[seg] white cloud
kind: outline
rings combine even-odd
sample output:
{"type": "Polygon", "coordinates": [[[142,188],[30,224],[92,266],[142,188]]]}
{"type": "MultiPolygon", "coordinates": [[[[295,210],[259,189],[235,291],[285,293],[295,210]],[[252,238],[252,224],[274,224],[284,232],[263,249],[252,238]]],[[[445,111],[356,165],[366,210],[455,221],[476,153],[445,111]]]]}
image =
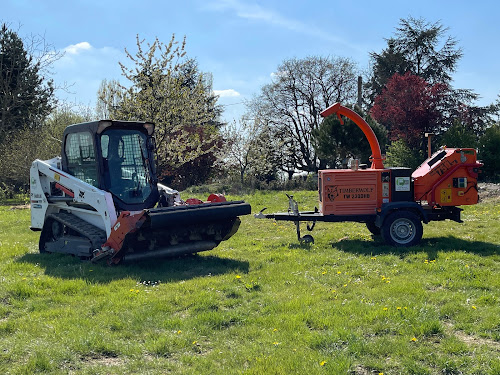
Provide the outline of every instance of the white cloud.
{"type": "Polygon", "coordinates": [[[217,95],[220,97],[237,97],[241,95],[240,93],[233,89],[228,89],[224,90],[215,90],[213,91],[215,95],[217,95]]]}
{"type": "Polygon", "coordinates": [[[82,42],[72,45],[70,45],[64,48],[64,52],[74,55],[81,53],[83,51],[91,50],[93,47],[87,42],[82,42]]]}
{"type": "Polygon", "coordinates": [[[307,24],[298,20],[285,17],[281,14],[273,10],[267,9],[255,3],[238,0],[223,0],[221,1],[213,2],[206,6],[207,9],[218,11],[223,11],[227,10],[235,12],[237,16],[244,19],[260,21],[272,25],[279,27],[302,34],[309,35],[324,40],[345,45],[349,45],[346,41],[329,32],[326,32],[313,25],[307,24]]]}
{"type": "Polygon", "coordinates": [[[93,46],[88,42],[80,42],[63,48],[59,51],[63,53],[61,58],[54,62],[53,66],[54,70],[54,80],[57,87],[67,87],[67,89],[58,90],[57,95],[60,100],[81,103],[86,105],[95,103],[99,86],[102,80],[120,79],[121,75],[121,70],[118,62],[127,60],[124,53],[113,47],[101,47],[97,48],[93,46]]]}

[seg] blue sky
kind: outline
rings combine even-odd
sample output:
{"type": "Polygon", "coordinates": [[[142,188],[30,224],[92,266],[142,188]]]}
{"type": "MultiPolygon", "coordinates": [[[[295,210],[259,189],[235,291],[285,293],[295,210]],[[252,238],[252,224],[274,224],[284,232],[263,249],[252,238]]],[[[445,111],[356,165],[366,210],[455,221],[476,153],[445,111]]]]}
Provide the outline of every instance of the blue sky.
{"type": "Polygon", "coordinates": [[[186,35],[188,56],[198,59],[200,70],[213,73],[213,88],[220,96],[219,103],[225,106],[224,120],[229,121],[240,118],[244,111],[243,102],[259,92],[261,86],[270,82],[272,74],[283,60],[294,57],[300,58],[313,55],[348,57],[358,63],[360,69],[368,69],[370,51],[380,52],[385,46],[384,38],[391,37],[401,17],[422,17],[431,22],[439,21],[449,28],[448,34],[456,38],[464,53],[454,77],[454,87],[472,89],[482,97],[477,104],[485,105],[494,102],[500,93],[500,51],[498,39],[500,35],[500,2],[494,1],[363,1],[312,0],[308,1],[200,0],[168,1],[46,0],[3,0],[0,11],[0,22],[6,22],[21,35],[40,34],[57,50],[66,52],[54,65],[54,80],[60,85],[65,82],[71,85],[70,93],[59,91],[58,96],[73,103],[94,106],[99,83],[104,79],[117,79],[124,83],[118,61],[126,62],[124,47],[134,53],[136,36],[152,41],[155,36],[167,43],[174,32],[179,40],[186,35]]]}

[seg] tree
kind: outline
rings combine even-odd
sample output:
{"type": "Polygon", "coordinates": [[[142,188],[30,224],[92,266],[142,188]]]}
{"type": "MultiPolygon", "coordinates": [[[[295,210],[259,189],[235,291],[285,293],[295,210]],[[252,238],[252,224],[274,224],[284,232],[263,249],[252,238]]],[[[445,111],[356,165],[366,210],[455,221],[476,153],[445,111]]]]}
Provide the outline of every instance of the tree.
{"type": "Polygon", "coordinates": [[[430,84],[420,77],[407,73],[403,75],[395,74],[388,82],[381,95],[377,96],[371,111],[372,116],[388,129],[390,140],[402,139],[412,148],[421,148],[425,132],[439,134],[445,128],[446,124],[443,108],[446,102],[448,93],[448,86],[442,83],[430,84]]]}
{"type": "Polygon", "coordinates": [[[110,119],[115,111],[116,112],[122,101],[125,94],[125,90],[120,84],[118,80],[113,80],[107,81],[105,78],[101,83],[97,93],[96,114],[99,119],[110,119]]]}
{"type": "Polygon", "coordinates": [[[222,111],[217,104],[217,96],[213,95],[211,75],[200,72],[196,60],[186,58],[185,39],[179,44],[173,35],[169,43],[165,44],[156,38],[153,43],[147,43],[137,37],[137,51],[134,55],[125,49],[131,67],[121,62],[122,75],[128,81],[129,87],[121,86],[122,91],[118,90],[116,83],[104,84],[99,93],[98,105],[114,117],[128,120],[153,121],[156,125],[156,135],[158,155],[158,170],[160,179],[167,184],[172,184],[181,189],[190,184],[203,182],[208,176],[215,160],[214,152],[221,144],[219,117],[222,111]]]}
{"type": "Polygon", "coordinates": [[[415,170],[426,158],[426,152],[422,149],[409,147],[405,141],[401,139],[390,142],[392,143],[387,147],[386,158],[384,165],[388,167],[405,167],[415,170]]]}
{"type": "Polygon", "coordinates": [[[243,119],[240,120],[239,127],[234,123],[226,126],[224,134],[225,141],[225,147],[221,149],[220,161],[225,165],[226,170],[230,175],[232,171],[237,170],[240,184],[244,185],[250,175],[255,180],[267,182],[277,179],[280,163],[281,156],[279,152],[279,146],[274,144],[278,140],[273,136],[270,128],[257,119],[251,121],[243,119]]]}
{"type": "Polygon", "coordinates": [[[320,57],[314,56],[302,59],[293,59],[285,60],[278,68],[270,84],[263,86],[259,95],[250,103],[249,110],[253,117],[263,119],[271,128],[274,136],[280,139],[284,156],[282,164],[283,170],[291,176],[296,170],[314,172],[326,166],[326,161],[319,158],[312,144],[312,131],[318,128],[321,121],[320,112],[336,102],[346,103],[353,101],[356,96],[357,68],[354,62],[346,58],[334,57],[320,57]]]}
{"type": "Polygon", "coordinates": [[[0,186],[10,191],[27,191],[29,184],[30,169],[32,162],[36,159],[46,160],[61,155],[62,136],[65,128],[71,124],[78,123],[90,120],[82,110],[74,110],[67,106],[62,106],[51,113],[42,125],[34,129],[27,127],[19,130],[9,138],[9,142],[4,142],[0,148],[0,160],[6,161],[0,164],[0,186]]]}
{"type": "Polygon", "coordinates": [[[500,181],[500,124],[495,124],[487,129],[479,141],[479,151],[478,155],[485,166],[481,168],[484,173],[480,176],[487,180],[498,182],[500,181]]]}
{"type": "Polygon", "coordinates": [[[472,129],[466,124],[462,122],[457,119],[451,127],[445,132],[441,138],[440,143],[445,146],[450,147],[464,147],[477,148],[478,143],[478,139],[476,135],[472,129]]]}
{"type": "Polygon", "coordinates": [[[494,118],[499,115],[500,105],[499,101],[486,106],[476,106],[472,104],[479,96],[467,90],[452,90],[448,98],[448,104],[443,110],[449,120],[448,122],[451,127],[456,123],[460,123],[466,128],[468,132],[472,132],[476,138],[478,138],[483,135],[486,129],[495,123],[494,118]]]}
{"type": "MultiPolygon", "coordinates": [[[[459,131],[455,124],[460,124],[463,128],[462,132],[466,132],[477,139],[493,122],[493,115],[498,112],[498,103],[485,107],[478,107],[467,104],[468,95],[461,92],[463,90],[452,90],[449,85],[442,83],[430,84],[420,77],[408,73],[401,75],[396,73],[388,82],[381,94],[377,96],[370,112],[376,120],[385,126],[389,132],[390,141],[401,139],[412,149],[424,150],[426,146],[425,133],[432,133],[439,136],[444,134],[453,127],[453,132],[459,131]]],[[[436,146],[440,138],[435,137],[432,145],[436,146]]],[[[462,137],[461,139],[470,145],[469,140],[462,137]]],[[[458,138],[451,143],[457,144],[458,138]]],[[[467,147],[463,143],[460,147],[467,147]]]]}
{"type": "MultiPolygon", "coordinates": [[[[323,121],[318,129],[313,130],[312,134],[314,147],[320,158],[327,162],[327,167],[332,168],[346,167],[347,162],[349,158],[359,159],[361,163],[370,164],[369,158],[372,153],[368,140],[362,131],[353,121],[348,118],[343,118],[344,124],[341,124],[339,119],[335,116],[330,116],[323,121]]],[[[387,140],[387,130],[375,121],[371,116],[361,113],[374,132],[380,144],[381,150],[385,150],[385,144],[387,140]]]]}
{"type": "Polygon", "coordinates": [[[282,159],[282,154],[280,150],[280,140],[274,137],[272,129],[266,124],[260,124],[252,150],[251,156],[250,173],[255,180],[268,184],[273,181],[276,181],[279,177],[280,168],[282,159]]]}
{"type": "Polygon", "coordinates": [[[371,103],[379,93],[380,94],[388,81],[396,73],[402,75],[408,72],[422,78],[431,84],[441,83],[448,84],[453,80],[451,75],[456,69],[457,63],[463,55],[462,49],[458,47],[457,39],[446,35],[449,30],[439,22],[430,23],[421,18],[408,17],[407,19],[401,19],[394,36],[386,40],[388,46],[380,53],[371,52],[372,66],[372,74],[366,87],[371,91],[369,95],[371,103]]]}
{"type": "Polygon", "coordinates": [[[477,139],[493,122],[494,115],[498,113],[500,107],[498,103],[482,107],[474,105],[479,96],[470,90],[455,89],[451,86],[452,74],[456,69],[457,63],[463,54],[455,38],[446,35],[448,31],[440,22],[430,23],[422,19],[409,18],[401,20],[393,37],[386,39],[387,47],[380,53],[371,52],[372,64],[371,78],[367,84],[370,110],[375,119],[387,127],[391,141],[402,140],[403,144],[397,144],[389,148],[393,160],[400,157],[395,155],[409,151],[413,154],[410,160],[417,160],[425,148],[424,132],[434,133],[439,136],[432,139],[435,147],[442,134],[451,128],[450,137],[453,133],[463,131],[472,132],[477,139]],[[460,131],[454,124],[461,124],[464,128],[460,131]]]}
{"type": "Polygon", "coordinates": [[[224,166],[228,171],[233,170],[238,170],[239,180],[242,186],[251,163],[251,156],[256,138],[256,132],[252,131],[244,121],[240,121],[239,127],[234,123],[226,125],[223,135],[225,140],[225,144],[219,155],[219,159],[224,166]]]}
{"type": "Polygon", "coordinates": [[[376,96],[382,93],[383,89],[391,77],[395,74],[404,75],[408,70],[408,65],[404,55],[400,52],[396,52],[393,44],[391,44],[379,54],[373,52],[371,53],[372,65],[372,71],[371,76],[368,77],[368,81],[365,85],[365,88],[368,89],[368,99],[370,106],[373,105],[376,96]]]}
{"type": "Polygon", "coordinates": [[[49,52],[46,47],[37,50],[40,41],[33,38],[28,50],[17,33],[9,29],[5,23],[0,27],[0,143],[14,132],[21,130],[26,126],[32,129],[41,126],[45,118],[51,111],[55,103],[53,81],[45,76],[47,66],[59,56],[49,52]]]}

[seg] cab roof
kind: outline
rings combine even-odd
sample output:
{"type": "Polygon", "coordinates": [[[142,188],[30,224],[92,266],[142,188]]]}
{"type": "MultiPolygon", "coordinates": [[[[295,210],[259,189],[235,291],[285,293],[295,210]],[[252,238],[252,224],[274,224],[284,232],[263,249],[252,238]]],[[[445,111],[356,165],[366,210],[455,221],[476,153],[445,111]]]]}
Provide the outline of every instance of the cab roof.
{"type": "Polygon", "coordinates": [[[102,132],[106,128],[111,127],[121,128],[138,127],[136,126],[144,127],[147,131],[149,135],[152,135],[154,131],[154,125],[152,122],[134,121],[108,120],[98,120],[100,121],[95,121],[75,124],[67,126],[64,132],[63,138],[68,134],[82,132],[86,131],[92,134],[97,134],[102,132]]]}

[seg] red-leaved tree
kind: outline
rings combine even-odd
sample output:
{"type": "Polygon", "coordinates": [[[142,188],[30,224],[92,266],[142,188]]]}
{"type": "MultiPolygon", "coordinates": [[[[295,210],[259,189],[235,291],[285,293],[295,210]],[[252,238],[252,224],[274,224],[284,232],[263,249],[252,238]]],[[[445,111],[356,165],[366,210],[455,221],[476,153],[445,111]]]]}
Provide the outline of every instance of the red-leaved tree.
{"type": "Polygon", "coordinates": [[[420,77],[407,73],[403,75],[394,74],[387,83],[381,94],[376,97],[371,112],[374,119],[386,126],[391,140],[403,139],[411,148],[420,147],[424,141],[424,132],[439,134],[448,127],[446,104],[450,91],[448,85],[442,83],[430,84],[420,77]]]}

